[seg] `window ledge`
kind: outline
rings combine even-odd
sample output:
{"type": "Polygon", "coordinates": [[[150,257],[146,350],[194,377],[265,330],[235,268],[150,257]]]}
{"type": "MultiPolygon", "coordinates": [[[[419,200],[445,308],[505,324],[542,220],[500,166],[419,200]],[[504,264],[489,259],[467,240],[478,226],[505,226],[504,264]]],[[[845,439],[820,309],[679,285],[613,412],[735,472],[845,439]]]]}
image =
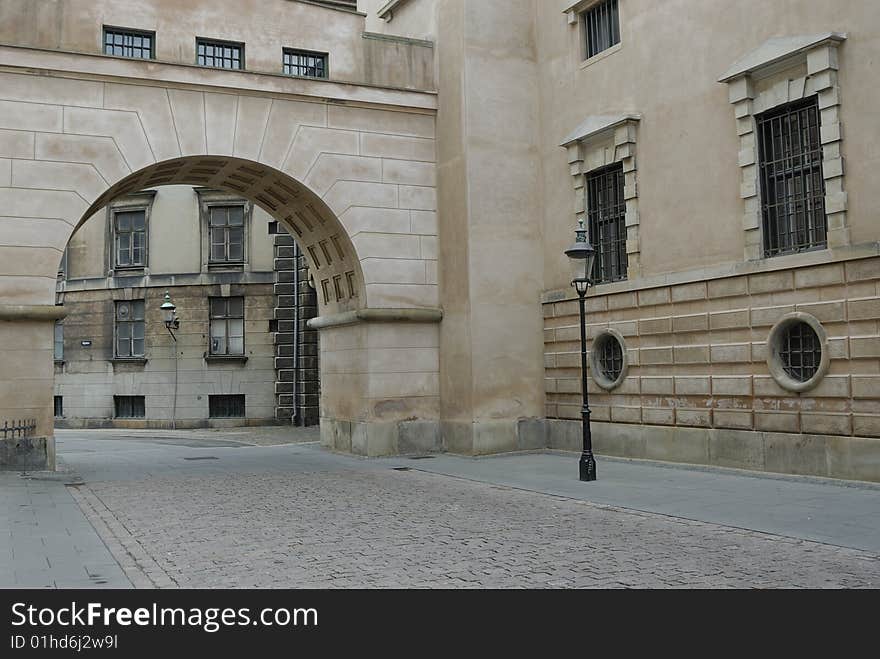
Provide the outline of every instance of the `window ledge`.
{"type": "Polygon", "coordinates": [[[622,42],[618,42],[618,43],[582,61],[580,65],[580,69],[584,69],[619,51],[622,47],[622,42]]]}
{"type": "Polygon", "coordinates": [[[207,363],[239,363],[243,364],[247,363],[248,359],[247,355],[206,355],[204,358],[207,363]]]}
{"type": "Polygon", "coordinates": [[[111,363],[118,364],[127,364],[144,365],[148,362],[148,358],[123,358],[115,357],[109,360],[111,363]]]}

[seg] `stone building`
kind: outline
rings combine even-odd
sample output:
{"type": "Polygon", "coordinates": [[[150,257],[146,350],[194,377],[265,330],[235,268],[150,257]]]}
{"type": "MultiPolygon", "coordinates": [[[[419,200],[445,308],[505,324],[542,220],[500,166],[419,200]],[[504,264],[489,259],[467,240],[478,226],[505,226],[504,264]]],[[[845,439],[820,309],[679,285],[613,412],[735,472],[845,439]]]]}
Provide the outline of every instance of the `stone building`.
{"type": "Polygon", "coordinates": [[[775,2],[708,0],[361,0],[356,3],[291,0],[166,4],[125,0],[0,1],[0,154],[2,342],[0,418],[37,418],[37,434],[51,436],[51,333],[57,264],[69,236],[84,218],[122,196],[160,185],[203,186],[239,195],[267,212],[300,244],[317,289],[320,344],[322,441],[335,449],[368,456],[441,450],[476,455],[527,449],[578,449],[579,370],[577,309],[564,254],[579,219],[588,224],[600,258],[588,306],[595,447],[604,454],[880,481],[880,231],[872,172],[880,151],[872,67],[880,54],[880,18],[873,0],[775,2]],[[104,54],[108,32],[123,31],[122,53],[104,54]],[[147,61],[132,57],[137,38],[151,37],[147,61]]]}
{"type": "Polygon", "coordinates": [[[316,303],[307,270],[292,238],[262,209],[233,194],[186,186],[167,186],[119,198],[87,220],[69,241],[59,272],[57,303],[64,306],[66,317],[55,324],[55,384],[54,407],[56,427],[192,427],[279,423],[313,425],[318,422],[317,335],[304,326],[315,315],[316,303]],[[160,308],[167,293],[176,306],[181,327],[169,333],[160,308]],[[281,322],[291,324],[290,331],[280,331],[281,322]]]}

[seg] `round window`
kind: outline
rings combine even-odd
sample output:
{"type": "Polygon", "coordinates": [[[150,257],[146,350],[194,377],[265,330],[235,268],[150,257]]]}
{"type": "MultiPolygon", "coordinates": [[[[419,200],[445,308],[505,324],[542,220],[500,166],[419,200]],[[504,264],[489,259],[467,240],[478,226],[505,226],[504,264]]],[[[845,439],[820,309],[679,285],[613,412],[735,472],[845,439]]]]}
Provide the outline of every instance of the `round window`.
{"type": "Polygon", "coordinates": [[[604,330],[594,341],[591,353],[591,363],[593,378],[600,387],[607,390],[618,388],[625,378],[628,364],[622,336],[614,330],[604,330]]]}
{"type": "Polygon", "coordinates": [[[778,322],[771,331],[768,342],[768,365],[770,373],[779,385],[785,389],[798,393],[807,391],[817,386],[827,372],[830,365],[830,359],[827,349],[827,334],[817,319],[811,315],[798,312],[787,316],[778,322]]]}

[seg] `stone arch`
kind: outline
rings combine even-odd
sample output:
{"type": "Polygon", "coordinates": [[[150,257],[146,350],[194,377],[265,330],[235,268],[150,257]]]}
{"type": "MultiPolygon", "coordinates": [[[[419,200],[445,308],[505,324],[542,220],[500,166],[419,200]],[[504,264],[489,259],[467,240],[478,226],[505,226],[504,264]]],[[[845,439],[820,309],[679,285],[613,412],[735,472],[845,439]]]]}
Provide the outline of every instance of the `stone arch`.
{"type": "Polygon", "coordinates": [[[64,312],[55,306],[56,269],[73,230],[93,211],[124,192],[175,182],[220,186],[248,196],[297,233],[313,267],[326,273],[334,293],[333,278],[354,273],[356,296],[324,303],[320,320],[322,377],[334,394],[322,398],[322,440],[338,449],[376,456],[406,450],[406,446],[436,447],[439,410],[439,310],[434,136],[436,99],[420,93],[336,84],[316,86],[300,81],[230,75],[223,79],[249,86],[237,90],[198,71],[180,70],[157,72],[154,80],[89,68],[96,62],[73,60],[63,76],[41,75],[39,63],[0,74],[0,315],[0,419],[37,418],[37,434],[52,437],[52,321],[64,312]],[[323,240],[332,259],[324,264],[323,240]]]}
{"type": "Polygon", "coordinates": [[[92,215],[118,197],[150,188],[168,185],[185,185],[202,186],[235,193],[261,207],[283,225],[299,244],[315,278],[321,315],[337,314],[362,308],[366,296],[361,267],[356,251],[345,228],[324,201],[313,191],[287,174],[252,161],[232,157],[212,156],[191,156],[164,161],[151,165],[118,181],[95,200],[74,228],[74,232],[92,215]]]}

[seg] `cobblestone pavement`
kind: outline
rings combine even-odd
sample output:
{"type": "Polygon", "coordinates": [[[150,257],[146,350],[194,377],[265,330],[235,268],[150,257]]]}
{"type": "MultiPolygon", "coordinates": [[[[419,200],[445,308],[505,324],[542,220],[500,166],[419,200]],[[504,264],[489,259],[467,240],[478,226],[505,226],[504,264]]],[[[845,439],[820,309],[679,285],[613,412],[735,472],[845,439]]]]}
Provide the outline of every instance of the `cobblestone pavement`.
{"type": "Polygon", "coordinates": [[[128,573],[135,566],[143,567],[150,583],[158,587],[425,588],[639,587],[644,588],[845,588],[880,587],[880,558],[867,552],[590,503],[418,471],[367,467],[323,470],[185,473],[114,482],[94,482],[78,489],[90,519],[100,514],[102,534],[109,545],[128,573]]]}

